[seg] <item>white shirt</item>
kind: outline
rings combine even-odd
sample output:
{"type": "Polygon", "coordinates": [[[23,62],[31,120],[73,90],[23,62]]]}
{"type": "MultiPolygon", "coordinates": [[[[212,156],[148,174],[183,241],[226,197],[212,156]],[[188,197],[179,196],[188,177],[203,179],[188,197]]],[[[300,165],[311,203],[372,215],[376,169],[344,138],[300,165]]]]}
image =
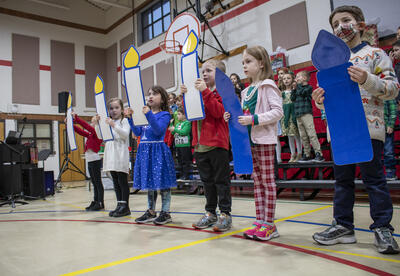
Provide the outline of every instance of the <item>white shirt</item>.
{"type": "Polygon", "coordinates": [[[120,172],[129,173],[129,135],[131,130],[127,119],[125,118],[121,121],[120,119],[114,120],[115,125],[112,129],[114,140],[106,142],[105,147],[103,161],[103,171],[116,171],[120,172]]]}
{"type": "Polygon", "coordinates": [[[101,156],[97,153],[90,149],[88,149],[85,153],[85,158],[87,162],[98,161],[96,160],[101,160],[101,156]]]}

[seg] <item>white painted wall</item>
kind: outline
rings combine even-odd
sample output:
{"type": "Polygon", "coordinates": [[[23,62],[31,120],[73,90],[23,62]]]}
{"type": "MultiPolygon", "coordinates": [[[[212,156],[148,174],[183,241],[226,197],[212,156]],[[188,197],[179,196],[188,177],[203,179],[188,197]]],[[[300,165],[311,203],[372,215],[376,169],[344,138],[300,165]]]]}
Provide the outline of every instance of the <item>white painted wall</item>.
{"type": "MultiPolygon", "coordinates": [[[[85,69],[84,58],[84,45],[106,48],[117,42],[118,48],[117,54],[118,66],[120,66],[120,48],[119,41],[131,32],[133,27],[132,20],[137,24],[138,17],[130,18],[106,35],[69,28],[0,14],[0,60],[12,60],[11,43],[11,33],[23,34],[40,38],[40,65],[50,65],[50,41],[55,40],[75,43],[75,69],[85,69]]],[[[304,0],[272,0],[266,3],[221,24],[213,28],[223,46],[227,50],[232,50],[245,44],[249,46],[260,45],[264,46],[268,52],[272,52],[269,16],[274,13],[299,3],[304,0]]],[[[307,11],[310,40],[310,44],[287,51],[289,66],[310,60],[312,48],[319,30],[323,28],[330,30],[328,19],[330,12],[330,0],[305,0],[307,11]]],[[[19,105],[19,113],[44,114],[58,114],[58,107],[50,105],[51,71],[40,71],[40,106],[26,105],[19,105]]],[[[1,89],[0,112],[7,112],[7,108],[12,104],[12,68],[7,66],[0,66],[0,79],[1,89]]],[[[118,19],[118,15],[125,15],[125,10],[117,10],[113,8],[101,16],[96,13],[86,14],[88,24],[103,28],[113,23],[118,19]]],[[[75,111],[80,115],[94,115],[94,108],[85,108],[85,75],[76,75],[76,106],[75,111]]],[[[54,149],[58,152],[45,163],[46,170],[54,170],[55,177],[57,177],[59,168],[58,143],[58,123],[53,121],[54,143],[54,149]]],[[[241,55],[225,59],[228,74],[235,72],[244,77],[241,62],[241,55]]],[[[162,35],[137,47],[141,55],[157,48],[164,35],[162,35]]],[[[163,51],[142,61],[140,66],[144,69],[168,58],[163,51]]],[[[175,61],[176,88],[180,86],[180,57],[176,56],[175,61]]],[[[219,53],[205,46],[205,58],[214,56],[219,53]]],[[[213,45],[217,45],[207,30],[206,35],[206,41],[213,45]]],[[[12,125],[16,122],[6,120],[6,130],[12,129],[12,125]]],[[[186,4],[184,0],[178,0],[179,9],[185,8],[186,4]]],[[[118,76],[118,90],[120,97],[121,72],[118,76]]],[[[135,1],[135,6],[139,6],[145,0],[135,1]]],[[[135,29],[134,35],[137,42],[137,34],[135,29]]],[[[15,2],[27,2],[24,0],[16,0],[15,2]]],[[[13,1],[7,0],[1,4],[8,3],[13,1]]],[[[297,31],[294,25],[293,32],[297,31]]],[[[252,1],[246,0],[244,4],[252,1]]],[[[173,89],[175,93],[177,89],[173,89]]]]}

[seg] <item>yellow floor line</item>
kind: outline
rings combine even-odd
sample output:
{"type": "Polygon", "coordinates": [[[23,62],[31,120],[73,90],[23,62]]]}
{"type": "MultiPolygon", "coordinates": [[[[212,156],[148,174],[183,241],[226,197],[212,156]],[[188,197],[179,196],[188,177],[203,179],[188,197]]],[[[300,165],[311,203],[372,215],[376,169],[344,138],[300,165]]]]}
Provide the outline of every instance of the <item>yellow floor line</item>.
{"type": "Polygon", "coordinates": [[[328,249],[307,246],[294,244],[289,244],[292,246],[303,248],[307,249],[320,251],[333,253],[340,254],[348,255],[353,256],[366,258],[370,259],[374,259],[384,261],[398,263],[400,263],[400,260],[385,258],[373,256],[366,255],[353,253],[349,252],[332,250],[328,249]]]}
{"type": "MultiPolygon", "coordinates": [[[[149,253],[140,255],[133,257],[97,266],[61,275],[62,276],[67,276],[78,275],[98,270],[118,265],[137,260],[157,255],[192,246],[213,240],[215,240],[234,235],[243,232],[251,227],[234,231],[204,239],[188,243],[149,253]]],[[[326,206],[304,212],[284,218],[274,221],[279,222],[305,215],[325,209],[332,207],[330,206],[326,206]]]]}

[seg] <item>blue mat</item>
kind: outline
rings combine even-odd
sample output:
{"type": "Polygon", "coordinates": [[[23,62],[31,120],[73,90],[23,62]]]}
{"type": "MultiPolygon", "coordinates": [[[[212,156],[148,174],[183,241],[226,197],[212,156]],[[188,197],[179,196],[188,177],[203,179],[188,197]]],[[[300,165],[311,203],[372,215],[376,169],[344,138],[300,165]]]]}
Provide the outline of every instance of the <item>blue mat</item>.
{"type": "Polygon", "coordinates": [[[225,111],[231,113],[231,118],[228,123],[233,156],[234,168],[234,172],[238,174],[251,174],[253,170],[252,159],[249,136],[248,133],[247,126],[243,126],[238,123],[238,116],[243,116],[243,111],[233,85],[229,77],[225,75],[222,71],[216,68],[215,81],[217,90],[222,99],[225,111]]]}

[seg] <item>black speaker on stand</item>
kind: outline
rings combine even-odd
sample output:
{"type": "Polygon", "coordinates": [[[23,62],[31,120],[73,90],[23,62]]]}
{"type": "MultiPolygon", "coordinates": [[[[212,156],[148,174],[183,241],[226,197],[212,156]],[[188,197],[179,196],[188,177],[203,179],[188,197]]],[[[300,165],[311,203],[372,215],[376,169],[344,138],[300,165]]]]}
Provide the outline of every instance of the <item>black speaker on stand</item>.
{"type": "Polygon", "coordinates": [[[58,112],[61,113],[66,113],[67,111],[67,105],[69,94],[69,92],[65,91],[63,91],[58,93],[58,112]]]}
{"type": "MultiPolygon", "coordinates": [[[[86,178],[84,179],[89,180],[85,173],[76,166],[69,157],[70,149],[70,147],[68,141],[68,134],[65,127],[64,134],[64,159],[61,166],[60,165],[60,170],[57,178],[54,184],[54,189],[55,187],[56,192],[61,192],[61,179],[62,175],[65,171],[70,170],[81,174],[86,178]]],[[[58,100],[59,113],[65,113],[65,118],[67,115],[67,105],[69,94],[69,92],[65,91],[63,91],[58,93],[58,100]]]]}

